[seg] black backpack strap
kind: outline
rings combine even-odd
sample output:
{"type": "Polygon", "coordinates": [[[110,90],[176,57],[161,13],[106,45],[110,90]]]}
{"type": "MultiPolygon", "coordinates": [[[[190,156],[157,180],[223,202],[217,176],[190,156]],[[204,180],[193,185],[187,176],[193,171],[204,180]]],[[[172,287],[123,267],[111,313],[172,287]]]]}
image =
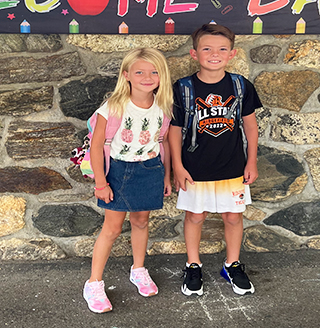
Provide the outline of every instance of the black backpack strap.
{"type": "Polygon", "coordinates": [[[178,80],[181,94],[182,96],[183,104],[185,111],[184,125],[182,128],[182,145],[186,137],[187,132],[190,127],[192,127],[192,134],[191,145],[186,149],[190,152],[195,152],[193,151],[199,146],[196,142],[197,115],[195,115],[195,108],[194,91],[194,87],[192,81],[192,77],[188,76],[178,80]]]}
{"type": "Polygon", "coordinates": [[[243,148],[246,160],[247,158],[247,139],[244,131],[243,124],[242,112],[243,106],[243,98],[245,90],[245,86],[243,76],[237,74],[231,73],[230,73],[233,83],[236,99],[232,106],[232,109],[234,109],[234,106],[237,106],[237,118],[239,122],[239,128],[241,132],[243,144],[243,148]]]}

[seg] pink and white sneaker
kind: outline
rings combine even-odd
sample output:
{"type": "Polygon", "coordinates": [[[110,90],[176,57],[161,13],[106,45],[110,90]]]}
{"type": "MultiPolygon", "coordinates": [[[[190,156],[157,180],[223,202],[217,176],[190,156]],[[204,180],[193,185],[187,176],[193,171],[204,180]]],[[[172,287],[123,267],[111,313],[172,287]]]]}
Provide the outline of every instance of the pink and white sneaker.
{"type": "Polygon", "coordinates": [[[92,312],[98,313],[102,313],[107,312],[112,310],[112,306],[105,292],[105,286],[104,281],[96,281],[89,283],[89,279],[84,285],[83,294],[84,299],[86,300],[89,308],[92,312]]]}
{"type": "Polygon", "coordinates": [[[138,289],[139,294],[146,297],[153,296],[158,294],[158,289],[156,285],[151,278],[149,274],[147,269],[143,267],[135,269],[132,269],[133,265],[131,268],[130,276],[130,280],[138,289]]]}

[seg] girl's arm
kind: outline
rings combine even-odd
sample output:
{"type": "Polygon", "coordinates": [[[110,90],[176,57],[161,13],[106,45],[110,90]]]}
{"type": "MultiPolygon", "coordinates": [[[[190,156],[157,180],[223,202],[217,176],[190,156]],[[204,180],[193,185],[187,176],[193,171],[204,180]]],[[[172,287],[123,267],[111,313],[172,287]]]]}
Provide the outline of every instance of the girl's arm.
{"type": "Polygon", "coordinates": [[[258,176],[257,161],[258,137],[258,128],[255,113],[243,117],[243,126],[246,137],[248,142],[247,153],[248,157],[247,158],[247,163],[244,172],[244,180],[245,180],[244,184],[248,184],[248,185],[252,183],[256,180],[258,176]]]}
{"type": "Polygon", "coordinates": [[[168,129],[164,136],[163,142],[164,152],[164,166],[165,170],[164,185],[164,196],[168,196],[171,194],[172,188],[170,176],[171,174],[171,159],[169,143],[168,138],[168,132],[169,130],[168,129]]]}
{"type": "Polygon", "coordinates": [[[106,178],[104,170],[104,153],[103,151],[105,139],[105,133],[107,121],[104,117],[98,114],[96,125],[94,131],[91,142],[90,151],[90,157],[92,169],[94,173],[96,186],[99,189],[103,188],[102,190],[95,190],[95,197],[100,199],[108,203],[113,200],[113,193],[111,189],[107,184],[106,178]]]}
{"type": "Polygon", "coordinates": [[[188,171],[184,167],[182,163],[181,157],[182,147],[182,138],[181,127],[170,125],[169,132],[169,141],[172,161],[172,165],[174,176],[174,182],[176,187],[176,191],[179,191],[180,188],[186,192],[186,179],[192,184],[194,184],[194,182],[188,171]]]}

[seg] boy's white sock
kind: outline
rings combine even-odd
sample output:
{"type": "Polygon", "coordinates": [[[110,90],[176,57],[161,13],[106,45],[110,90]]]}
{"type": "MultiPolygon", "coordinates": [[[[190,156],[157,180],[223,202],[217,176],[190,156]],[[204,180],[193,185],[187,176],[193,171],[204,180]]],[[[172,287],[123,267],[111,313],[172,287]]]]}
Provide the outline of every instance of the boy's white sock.
{"type": "MultiPolygon", "coordinates": [[[[191,264],[190,265],[187,261],[186,263],[186,267],[189,268],[191,264]]],[[[202,268],[202,265],[204,264],[201,263],[197,265],[201,268],[202,268]]]]}
{"type": "MultiPolygon", "coordinates": [[[[231,266],[232,264],[233,263],[235,262],[230,263],[225,262],[225,265],[227,268],[231,266]]],[[[240,261],[236,261],[239,262],[240,264],[240,261]]]]}

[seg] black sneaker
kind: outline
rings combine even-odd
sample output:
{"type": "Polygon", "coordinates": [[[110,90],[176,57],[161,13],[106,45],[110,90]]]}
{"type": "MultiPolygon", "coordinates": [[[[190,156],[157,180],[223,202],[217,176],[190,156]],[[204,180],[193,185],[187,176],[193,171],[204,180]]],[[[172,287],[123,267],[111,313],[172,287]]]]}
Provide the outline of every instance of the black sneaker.
{"type": "Polygon", "coordinates": [[[203,285],[202,274],[201,269],[199,265],[195,263],[192,263],[191,265],[184,270],[184,281],[181,290],[184,295],[189,296],[193,294],[196,294],[200,296],[203,295],[203,285]]]}
{"type": "Polygon", "coordinates": [[[245,265],[240,263],[241,262],[237,261],[232,263],[230,267],[227,268],[224,264],[222,269],[220,273],[221,276],[231,283],[233,290],[236,294],[242,295],[249,294],[253,294],[255,290],[254,287],[245,272],[245,265]]]}

